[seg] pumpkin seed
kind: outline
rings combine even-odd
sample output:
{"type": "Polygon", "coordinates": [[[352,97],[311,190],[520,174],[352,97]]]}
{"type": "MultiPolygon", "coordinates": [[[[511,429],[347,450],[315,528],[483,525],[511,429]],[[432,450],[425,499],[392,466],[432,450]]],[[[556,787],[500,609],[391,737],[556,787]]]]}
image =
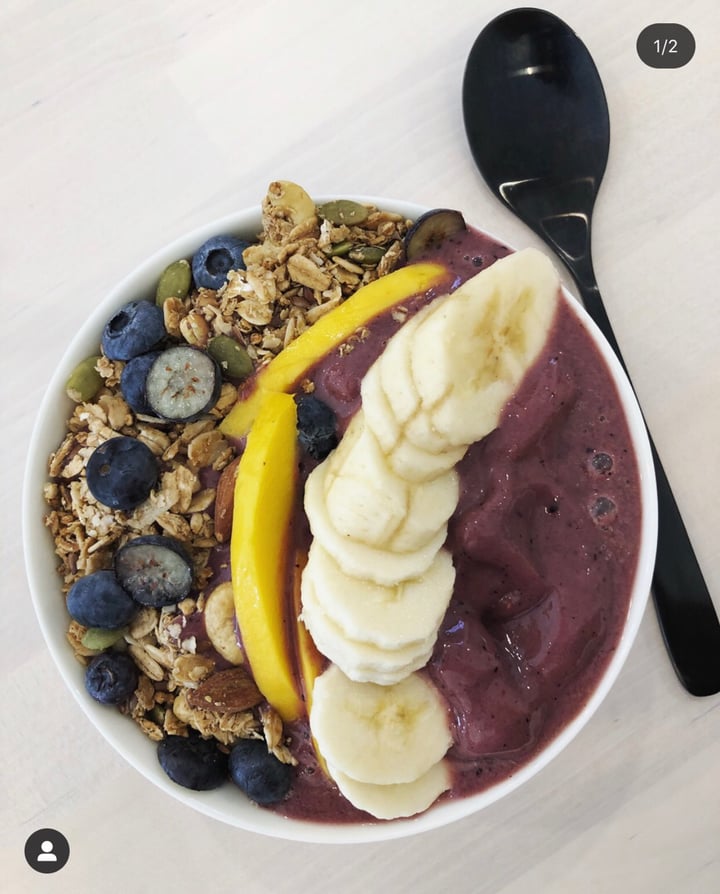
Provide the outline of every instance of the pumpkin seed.
{"type": "Polygon", "coordinates": [[[167,266],[161,275],[156,289],[156,303],[161,307],[167,298],[172,297],[183,299],[187,297],[190,289],[192,276],[191,265],[186,259],[180,259],[167,266]]]}
{"type": "Polygon", "coordinates": [[[103,378],[96,369],[96,363],[100,360],[100,356],[94,355],[78,363],[71,373],[66,382],[65,389],[69,397],[77,403],[88,401],[94,397],[103,385],[103,378]]]}
{"type": "Polygon", "coordinates": [[[376,266],[382,258],[385,253],[386,249],[380,246],[366,245],[359,245],[352,248],[348,254],[348,258],[364,266],[376,266]]]}
{"type": "Polygon", "coordinates": [[[83,646],[94,651],[102,651],[112,646],[128,632],[128,628],[126,627],[115,629],[91,628],[86,630],[81,640],[83,646]]]}
{"type": "Polygon", "coordinates": [[[150,719],[159,725],[163,725],[167,709],[163,705],[155,704],[150,712],[150,719]]]}
{"type": "Polygon", "coordinates": [[[324,252],[331,257],[345,256],[352,248],[354,244],[350,241],[343,241],[334,245],[324,252]]]}
{"type": "Polygon", "coordinates": [[[354,201],[341,199],[328,202],[318,206],[317,211],[318,215],[324,219],[336,225],[355,225],[363,223],[369,215],[369,211],[367,207],[354,201]]]}
{"type": "Polygon", "coordinates": [[[253,371],[253,363],[245,348],[237,341],[229,336],[221,334],[214,337],[208,343],[208,352],[219,364],[224,374],[231,378],[240,379],[246,378],[253,371]]]}

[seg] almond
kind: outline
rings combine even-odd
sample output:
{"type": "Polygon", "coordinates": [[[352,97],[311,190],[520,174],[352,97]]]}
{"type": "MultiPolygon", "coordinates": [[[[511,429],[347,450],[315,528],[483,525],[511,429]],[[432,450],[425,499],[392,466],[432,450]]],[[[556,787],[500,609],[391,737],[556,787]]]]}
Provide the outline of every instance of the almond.
{"type": "Polygon", "coordinates": [[[218,481],[216,490],[214,515],[215,535],[218,542],[226,542],[230,537],[232,525],[235,483],[240,457],[236,457],[223,471],[218,481]]]}
{"type": "Polygon", "coordinates": [[[263,697],[248,672],[243,667],[235,667],[214,673],[208,677],[195,689],[188,689],[186,695],[188,703],[192,708],[227,713],[233,713],[243,711],[253,707],[263,701],[263,697]]]}

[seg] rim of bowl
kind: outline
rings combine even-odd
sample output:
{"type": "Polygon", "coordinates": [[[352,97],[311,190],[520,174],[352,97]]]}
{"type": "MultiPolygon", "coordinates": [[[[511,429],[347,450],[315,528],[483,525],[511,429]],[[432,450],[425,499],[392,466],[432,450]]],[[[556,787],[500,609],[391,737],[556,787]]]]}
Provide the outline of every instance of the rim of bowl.
{"type": "MultiPolygon", "coordinates": [[[[64,383],[77,362],[97,351],[100,334],[113,309],[133,298],[151,295],[162,269],[179,257],[187,257],[209,237],[226,231],[254,238],[261,229],[261,211],[257,205],[206,223],[159,249],[121,280],[95,308],[65,350],[49,382],[36,416],[27,455],[22,496],[22,531],[26,570],[34,609],[47,646],[66,686],[91,722],[118,753],[152,783],[172,797],[199,812],[237,828],[277,838],[302,842],[346,844],[392,840],[435,829],[479,812],[521,786],[564,750],[591,718],[617,679],[637,634],[649,596],[657,537],[657,504],[653,463],[645,425],[632,386],[610,346],[578,300],[563,287],[562,292],[574,313],[589,332],[613,378],[626,417],[638,467],[642,508],[639,552],[628,611],[621,638],[597,686],[581,710],[540,753],[511,776],[481,793],[437,804],[416,817],[371,823],[330,823],[291,819],[255,806],[229,785],[210,792],[194,792],[172,783],[159,766],[153,744],[121,713],[93,701],[84,690],[83,671],[65,640],[68,616],[59,589],[55,558],[49,533],[42,521],[45,510],[42,488],[47,476],[47,456],[58,447],[72,403],[64,394],[64,383]]],[[[413,219],[430,209],[408,201],[365,195],[348,195],[343,197],[385,208],[413,219]]],[[[332,200],[336,195],[315,196],[316,203],[332,200]]]]}

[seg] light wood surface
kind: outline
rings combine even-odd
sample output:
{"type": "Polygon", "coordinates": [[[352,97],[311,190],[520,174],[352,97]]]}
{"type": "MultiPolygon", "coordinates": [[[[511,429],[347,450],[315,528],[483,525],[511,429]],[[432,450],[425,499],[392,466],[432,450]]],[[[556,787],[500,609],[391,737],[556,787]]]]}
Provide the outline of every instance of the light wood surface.
{"type": "MultiPolygon", "coordinates": [[[[479,30],[506,6],[490,2],[287,0],[154,0],[108,3],[97,0],[6,0],[0,7],[0,189],[3,211],[0,275],[3,320],[0,383],[2,391],[2,742],[0,818],[0,889],[15,894],[48,890],[71,892],[461,892],[469,894],[716,894],[720,889],[720,696],[694,700],[681,689],[667,659],[651,604],[620,680],[589,725],[560,757],[528,785],[475,817],[410,840],[348,847],[290,844],[235,830],[187,809],[144,781],[93,729],[59,679],[33,614],[23,566],[19,513],[22,470],[37,404],[65,346],[97,301],[145,256],[188,229],[259,200],[271,179],[293,179],[315,193],[367,193],[462,209],[470,221],[518,246],[540,243],[490,195],[473,165],[462,127],[460,88],[465,58],[479,30]],[[72,845],[69,865],[52,878],[35,875],[22,859],[25,838],[43,826],[62,830],[72,845]]],[[[604,80],[612,122],[611,156],[596,211],[594,253],[600,288],[711,589],[720,601],[720,331],[717,210],[720,199],[720,12],[715,0],[564,3],[545,4],[573,26],[590,48],[604,80]],[[696,57],[683,69],[659,71],[641,63],[634,48],[638,32],[651,22],[681,22],[696,35],[696,57]]]]}

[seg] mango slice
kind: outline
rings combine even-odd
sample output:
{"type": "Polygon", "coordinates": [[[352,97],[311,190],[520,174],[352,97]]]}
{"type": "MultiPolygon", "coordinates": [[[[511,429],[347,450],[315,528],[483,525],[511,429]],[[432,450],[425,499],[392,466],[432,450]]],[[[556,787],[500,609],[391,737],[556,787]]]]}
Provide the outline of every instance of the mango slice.
{"type": "MultiPolygon", "coordinates": [[[[296,637],[297,660],[303,687],[306,714],[308,718],[312,707],[312,696],[315,680],[324,671],[326,664],[326,660],[318,650],[308,630],[301,621],[297,621],[296,637]]],[[[293,597],[295,609],[295,617],[299,618],[302,609],[301,590],[302,573],[307,562],[307,553],[300,554],[296,556],[293,580],[293,597]]],[[[330,775],[326,763],[313,737],[313,746],[320,770],[330,779],[330,775]]]]}
{"type": "Polygon", "coordinates": [[[297,719],[302,711],[302,698],[290,654],[290,644],[295,635],[296,619],[286,602],[287,564],[290,558],[289,527],[297,489],[297,451],[296,406],[292,396],[284,393],[266,393],[263,398],[238,466],[235,488],[230,553],[235,609],[244,650],[257,686],[263,695],[276,709],[285,722],[297,719]]]}
{"type": "MultiPolygon", "coordinates": [[[[305,708],[309,715],[313,687],[316,677],[321,674],[325,666],[325,660],[317,648],[305,625],[298,620],[297,625],[296,640],[297,660],[304,691],[305,708]]],[[[307,554],[297,554],[293,578],[293,598],[295,610],[295,618],[299,617],[302,609],[301,592],[301,583],[302,575],[307,559],[307,554]]]]}
{"type": "Polygon", "coordinates": [[[440,264],[423,262],[404,267],[384,276],[361,288],[343,303],[319,319],[286,347],[268,364],[259,371],[256,377],[254,390],[238,402],[219,427],[227,436],[241,438],[249,432],[267,392],[288,392],[316,362],[351,336],[354,332],[384,311],[439,284],[447,274],[447,269],[440,264]]]}

